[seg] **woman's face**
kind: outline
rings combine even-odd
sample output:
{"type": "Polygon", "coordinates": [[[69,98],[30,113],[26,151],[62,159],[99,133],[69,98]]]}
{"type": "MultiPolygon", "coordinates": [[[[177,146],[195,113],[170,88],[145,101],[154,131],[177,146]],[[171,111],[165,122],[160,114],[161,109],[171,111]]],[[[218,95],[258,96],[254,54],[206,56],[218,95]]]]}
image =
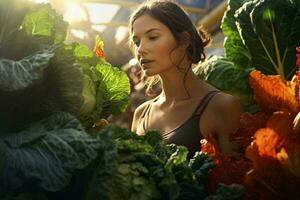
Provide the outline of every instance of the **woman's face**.
{"type": "Polygon", "coordinates": [[[135,20],[132,26],[132,39],[135,45],[135,52],[138,59],[142,68],[147,76],[151,76],[164,73],[169,70],[176,70],[176,66],[180,61],[183,58],[185,49],[184,50],[177,45],[179,44],[176,40],[167,26],[163,24],[146,13],[135,20]]]}

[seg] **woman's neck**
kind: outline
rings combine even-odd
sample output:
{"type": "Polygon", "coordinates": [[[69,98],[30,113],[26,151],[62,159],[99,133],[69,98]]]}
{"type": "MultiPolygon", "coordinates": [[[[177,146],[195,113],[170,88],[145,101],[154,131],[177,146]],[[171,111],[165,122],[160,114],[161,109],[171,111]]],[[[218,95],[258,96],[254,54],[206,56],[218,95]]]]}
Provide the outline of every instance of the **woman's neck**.
{"type": "Polygon", "coordinates": [[[185,78],[185,74],[186,73],[177,71],[177,72],[165,74],[160,76],[161,77],[162,91],[162,95],[165,99],[166,102],[171,102],[185,100],[191,98],[192,98],[193,89],[197,88],[195,87],[202,81],[192,72],[191,68],[187,73],[185,78]]]}

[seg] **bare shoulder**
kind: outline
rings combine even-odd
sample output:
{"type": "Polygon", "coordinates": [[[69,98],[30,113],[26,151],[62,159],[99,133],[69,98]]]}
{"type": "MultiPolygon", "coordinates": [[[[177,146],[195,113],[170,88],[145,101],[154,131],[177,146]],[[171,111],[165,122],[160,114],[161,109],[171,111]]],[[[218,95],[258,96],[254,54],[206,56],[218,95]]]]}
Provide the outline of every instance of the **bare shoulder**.
{"type": "Polygon", "coordinates": [[[218,93],[214,99],[214,108],[219,110],[220,111],[231,111],[242,112],[242,108],[240,102],[238,98],[226,93],[220,92],[222,93],[218,93]]]}
{"type": "Polygon", "coordinates": [[[218,93],[213,99],[212,106],[212,110],[214,114],[215,122],[217,130],[218,128],[217,132],[229,133],[234,131],[238,128],[240,116],[243,112],[242,107],[238,98],[226,93],[218,93]]]}
{"type": "Polygon", "coordinates": [[[132,132],[136,132],[138,125],[139,119],[140,119],[142,114],[146,107],[150,102],[150,101],[150,100],[143,103],[136,108],[134,112],[131,128],[131,130],[132,132]]]}
{"type": "Polygon", "coordinates": [[[239,127],[240,121],[240,117],[242,113],[242,107],[238,99],[231,95],[224,93],[219,93],[212,99],[212,103],[210,113],[212,113],[211,117],[209,133],[212,133],[212,135],[216,140],[221,153],[226,156],[238,156],[238,154],[234,151],[235,145],[230,139],[230,135],[237,131],[239,127]]]}

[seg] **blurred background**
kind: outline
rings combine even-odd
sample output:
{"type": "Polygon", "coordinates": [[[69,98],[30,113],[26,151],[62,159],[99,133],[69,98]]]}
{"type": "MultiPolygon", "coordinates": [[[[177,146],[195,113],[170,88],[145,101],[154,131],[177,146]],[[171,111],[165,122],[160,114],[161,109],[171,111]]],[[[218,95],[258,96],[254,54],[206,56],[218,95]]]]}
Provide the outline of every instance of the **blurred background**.
{"type": "MultiPolygon", "coordinates": [[[[143,85],[140,81],[140,69],[128,45],[128,20],[130,15],[140,3],[144,2],[144,0],[27,0],[39,3],[50,3],[53,8],[64,17],[64,20],[69,22],[69,28],[66,43],[77,42],[87,45],[91,49],[93,49],[97,34],[104,42],[104,49],[106,56],[106,60],[114,66],[120,68],[128,74],[131,82],[131,102],[127,110],[123,113],[117,116],[110,116],[109,121],[126,128],[130,128],[133,112],[138,105],[144,101],[150,98],[145,95],[143,85]]],[[[223,44],[224,36],[220,28],[220,24],[227,5],[227,0],[177,0],[177,2],[185,8],[196,27],[202,26],[211,36],[213,40],[211,45],[206,50],[206,55],[223,55],[224,51],[223,44]]]]}

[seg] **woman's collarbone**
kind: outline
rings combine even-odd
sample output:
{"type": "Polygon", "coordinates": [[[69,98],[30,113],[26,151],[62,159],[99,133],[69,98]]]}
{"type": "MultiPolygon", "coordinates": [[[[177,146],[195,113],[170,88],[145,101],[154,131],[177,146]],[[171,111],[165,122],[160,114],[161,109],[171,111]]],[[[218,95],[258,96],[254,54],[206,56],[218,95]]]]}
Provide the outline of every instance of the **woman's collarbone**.
{"type": "Polygon", "coordinates": [[[146,128],[149,130],[156,130],[160,131],[164,133],[169,131],[172,130],[185,122],[194,112],[198,104],[196,105],[191,105],[191,103],[185,103],[187,104],[173,105],[172,107],[168,107],[164,108],[153,106],[149,114],[148,126],[150,126],[146,128]]]}

